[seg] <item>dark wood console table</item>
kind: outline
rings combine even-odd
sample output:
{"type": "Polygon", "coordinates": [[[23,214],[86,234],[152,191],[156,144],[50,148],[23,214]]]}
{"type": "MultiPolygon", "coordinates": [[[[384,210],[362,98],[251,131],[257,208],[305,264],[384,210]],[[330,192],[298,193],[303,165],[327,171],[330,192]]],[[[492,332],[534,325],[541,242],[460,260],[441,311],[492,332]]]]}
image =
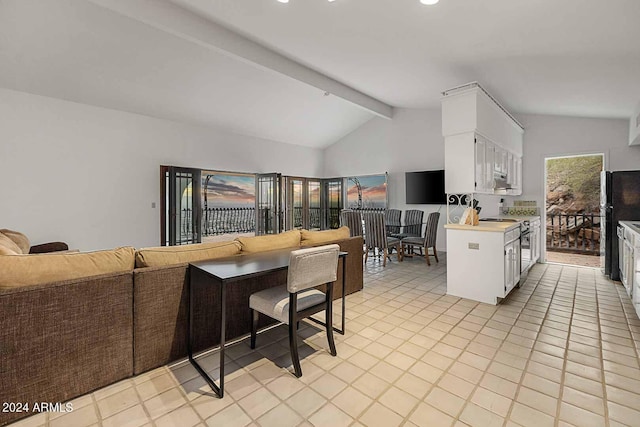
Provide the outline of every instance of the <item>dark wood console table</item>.
{"type": "MultiPolygon", "coordinates": [[[[294,249],[287,249],[237,256],[215,260],[190,263],[188,334],[188,356],[190,362],[220,398],[224,396],[224,365],[226,314],[226,286],[241,285],[242,280],[265,275],[274,272],[288,269],[290,254],[294,249]],[[200,285],[217,285],[220,289],[221,314],[220,331],[220,372],[219,387],[197,362],[193,353],[193,317],[194,295],[193,288],[196,283],[200,285]]],[[[343,259],[342,273],[343,277],[342,298],[341,329],[334,328],[335,332],[345,335],[345,299],[346,277],[346,260],[347,252],[340,252],[339,257],[343,259]]],[[[317,319],[311,319],[318,323],[325,324],[317,319]]]]}

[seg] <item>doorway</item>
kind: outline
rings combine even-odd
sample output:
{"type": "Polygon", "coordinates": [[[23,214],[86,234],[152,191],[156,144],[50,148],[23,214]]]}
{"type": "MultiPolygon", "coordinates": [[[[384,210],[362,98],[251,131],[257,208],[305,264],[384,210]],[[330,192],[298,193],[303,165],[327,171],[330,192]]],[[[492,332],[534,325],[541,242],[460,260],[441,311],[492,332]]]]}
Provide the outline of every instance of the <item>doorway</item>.
{"type": "Polygon", "coordinates": [[[602,218],[600,213],[601,173],[604,168],[604,153],[545,158],[545,201],[546,223],[546,262],[592,267],[600,267],[600,243],[602,218]]]}

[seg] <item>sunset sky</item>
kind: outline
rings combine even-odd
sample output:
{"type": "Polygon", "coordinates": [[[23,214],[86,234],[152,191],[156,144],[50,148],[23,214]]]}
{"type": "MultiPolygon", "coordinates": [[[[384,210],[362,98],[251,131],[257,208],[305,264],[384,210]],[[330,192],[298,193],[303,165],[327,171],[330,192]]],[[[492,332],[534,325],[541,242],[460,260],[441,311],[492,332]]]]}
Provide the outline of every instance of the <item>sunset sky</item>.
{"type": "MultiPolygon", "coordinates": [[[[362,187],[362,193],[363,207],[374,208],[386,208],[386,175],[374,175],[370,176],[357,177],[362,187]]],[[[357,187],[351,179],[347,179],[347,207],[357,207],[358,195],[357,187]]]]}
{"type": "Polygon", "coordinates": [[[207,174],[203,172],[202,177],[203,205],[204,208],[204,192],[207,191],[208,207],[255,207],[255,178],[251,176],[233,175],[215,174],[209,181],[206,189],[205,184],[207,174]]]}

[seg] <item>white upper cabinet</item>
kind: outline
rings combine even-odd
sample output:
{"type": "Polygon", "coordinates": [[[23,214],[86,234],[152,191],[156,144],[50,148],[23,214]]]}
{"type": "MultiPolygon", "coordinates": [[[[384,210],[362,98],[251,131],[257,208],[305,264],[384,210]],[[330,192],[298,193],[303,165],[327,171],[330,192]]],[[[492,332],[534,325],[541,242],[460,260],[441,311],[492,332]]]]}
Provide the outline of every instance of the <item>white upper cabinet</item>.
{"type": "Polygon", "coordinates": [[[522,177],[523,127],[481,87],[476,82],[465,86],[444,92],[442,100],[442,131],[445,138],[445,191],[450,194],[467,193],[502,194],[519,195],[522,190],[522,177]]]}

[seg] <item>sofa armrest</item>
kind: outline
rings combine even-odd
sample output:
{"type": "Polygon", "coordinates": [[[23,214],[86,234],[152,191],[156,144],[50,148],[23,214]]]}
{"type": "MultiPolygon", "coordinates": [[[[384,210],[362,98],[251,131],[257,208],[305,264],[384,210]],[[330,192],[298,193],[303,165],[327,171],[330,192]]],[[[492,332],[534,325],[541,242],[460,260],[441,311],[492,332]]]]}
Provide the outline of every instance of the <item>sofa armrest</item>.
{"type": "Polygon", "coordinates": [[[63,242],[50,242],[48,243],[31,246],[29,253],[31,254],[48,253],[52,252],[65,251],[69,249],[68,245],[63,242]]]}

